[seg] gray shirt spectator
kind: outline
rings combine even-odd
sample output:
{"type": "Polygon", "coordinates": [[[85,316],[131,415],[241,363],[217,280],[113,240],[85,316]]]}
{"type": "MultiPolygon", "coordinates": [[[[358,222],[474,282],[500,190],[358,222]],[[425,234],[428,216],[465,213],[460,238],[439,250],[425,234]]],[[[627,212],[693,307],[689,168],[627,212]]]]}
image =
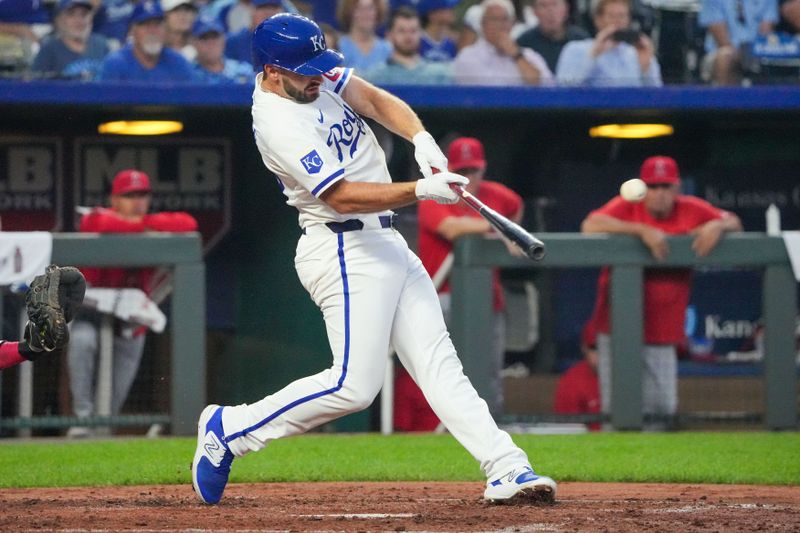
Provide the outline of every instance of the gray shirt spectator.
{"type": "Polygon", "coordinates": [[[61,0],[58,5],[55,20],[56,33],[45,39],[32,64],[32,71],[43,76],[74,79],[91,80],[96,76],[103,59],[109,53],[109,47],[106,39],[99,35],[91,33],[92,27],[93,6],[90,0],[61,0]]]}
{"type": "Polygon", "coordinates": [[[566,0],[531,0],[534,13],[538,19],[538,25],[533,28],[522,33],[517,39],[517,44],[522,47],[531,48],[543,57],[551,71],[555,71],[560,53],[566,44],[571,41],[586,39],[590,36],[587,31],[580,27],[568,24],[569,8],[566,0]]]}
{"type": "Polygon", "coordinates": [[[544,85],[552,84],[552,74],[545,61],[539,54],[528,48],[520,48],[511,37],[511,31],[515,18],[513,4],[508,0],[484,0],[481,5],[483,9],[481,19],[482,36],[473,44],[466,47],[459,52],[453,64],[453,71],[456,82],[463,85],[490,85],[499,86],[544,85]]]}

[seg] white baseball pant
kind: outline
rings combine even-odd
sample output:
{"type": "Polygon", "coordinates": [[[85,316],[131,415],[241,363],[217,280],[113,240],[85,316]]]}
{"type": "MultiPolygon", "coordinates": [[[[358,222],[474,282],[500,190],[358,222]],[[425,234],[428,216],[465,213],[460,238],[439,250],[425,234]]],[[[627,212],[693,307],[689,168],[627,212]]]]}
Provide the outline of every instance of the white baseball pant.
{"type": "Polygon", "coordinates": [[[487,407],[465,375],[446,328],[433,284],[417,256],[411,252],[402,236],[393,229],[368,229],[335,234],[323,226],[314,226],[298,243],[295,264],[301,282],[322,311],[333,356],[333,366],[317,374],[300,379],[255,403],[224,408],[222,416],[225,440],[236,457],[261,449],[274,439],[297,434],[342,416],[368,407],[381,389],[390,344],[394,348],[400,360],[420,387],[432,408],[450,432],[479,462],[489,478],[512,466],[528,464],[526,453],[515,445],[508,434],[498,428],[487,407]]]}

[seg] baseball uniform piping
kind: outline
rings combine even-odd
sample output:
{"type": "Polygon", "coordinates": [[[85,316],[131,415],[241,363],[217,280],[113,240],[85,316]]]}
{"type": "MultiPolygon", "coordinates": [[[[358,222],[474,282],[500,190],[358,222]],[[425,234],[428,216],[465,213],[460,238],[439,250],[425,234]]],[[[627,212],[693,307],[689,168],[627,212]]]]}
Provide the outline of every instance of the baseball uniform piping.
{"type": "Polygon", "coordinates": [[[344,68],[343,71],[342,78],[337,85],[334,90],[335,94],[339,94],[344,85],[346,85],[348,79],[349,79],[352,69],[350,68],[344,68]]]}
{"type": "Polygon", "coordinates": [[[311,191],[313,196],[317,196],[319,192],[334,180],[335,180],[344,174],[344,168],[340,168],[340,169],[336,171],[329,176],[321,182],[311,191]]]}
{"type": "Polygon", "coordinates": [[[230,442],[260,428],[282,414],[297,406],[320,397],[337,392],[341,389],[347,374],[349,359],[350,337],[350,308],[349,285],[344,254],[344,234],[338,234],[338,253],[343,286],[345,331],[344,353],[342,369],[342,373],[335,387],[312,394],[299,399],[279,409],[258,423],[248,428],[228,436],[224,439],[226,443],[230,442]]]}

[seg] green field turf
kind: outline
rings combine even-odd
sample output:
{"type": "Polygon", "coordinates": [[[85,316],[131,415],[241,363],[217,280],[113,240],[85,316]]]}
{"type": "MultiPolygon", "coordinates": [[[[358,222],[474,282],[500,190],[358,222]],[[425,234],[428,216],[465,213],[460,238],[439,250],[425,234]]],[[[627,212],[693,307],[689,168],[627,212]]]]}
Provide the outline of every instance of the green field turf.
{"type": "MultiPolygon", "coordinates": [[[[515,435],[514,440],[527,451],[536,470],[561,481],[726,483],[800,485],[800,433],[688,433],[608,433],[573,435],[515,435]]],[[[273,442],[267,449],[234,461],[231,482],[401,480],[438,481],[477,481],[482,479],[478,465],[450,435],[397,435],[386,437],[374,434],[340,435],[310,434],[273,442]]],[[[37,487],[190,483],[189,463],[194,452],[195,440],[186,438],[166,438],[154,440],[54,441],[21,444],[10,441],[0,442],[0,487],[37,487]]]]}

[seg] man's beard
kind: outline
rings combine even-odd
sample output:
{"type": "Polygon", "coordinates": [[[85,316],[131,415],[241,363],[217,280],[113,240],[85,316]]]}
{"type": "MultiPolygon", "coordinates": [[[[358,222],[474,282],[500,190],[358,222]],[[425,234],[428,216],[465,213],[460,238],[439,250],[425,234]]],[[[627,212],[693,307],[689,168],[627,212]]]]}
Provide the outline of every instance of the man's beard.
{"type": "Polygon", "coordinates": [[[64,37],[67,39],[83,42],[87,42],[89,37],[91,33],[91,25],[83,30],[64,31],[64,37]]]}
{"type": "Polygon", "coordinates": [[[144,53],[150,56],[156,56],[160,55],[164,47],[163,43],[159,42],[145,42],[141,44],[141,48],[144,53]]]}
{"type": "Polygon", "coordinates": [[[291,84],[288,80],[284,80],[284,89],[287,95],[299,103],[309,103],[315,101],[319,95],[319,91],[315,94],[311,95],[307,95],[304,89],[302,90],[298,89],[291,84]]]}

